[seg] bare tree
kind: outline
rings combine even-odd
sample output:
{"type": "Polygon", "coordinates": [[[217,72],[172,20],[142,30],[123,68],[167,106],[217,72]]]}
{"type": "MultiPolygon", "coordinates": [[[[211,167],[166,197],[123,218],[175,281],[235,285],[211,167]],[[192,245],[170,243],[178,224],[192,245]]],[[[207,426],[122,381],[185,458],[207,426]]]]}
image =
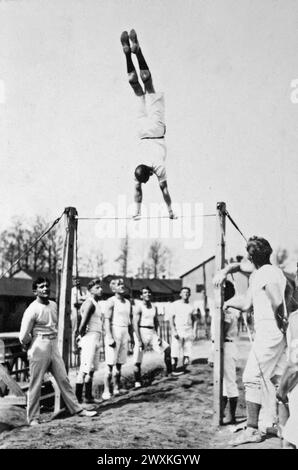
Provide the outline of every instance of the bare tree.
{"type": "Polygon", "coordinates": [[[55,272],[58,261],[61,256],[62,238],[55,226],[44,238],[39,241],[26,253],[31,246],[46,229],[49,224],[40,216],[36,216],[32,226],[22,219],[17,217],[12,220],[12,225],[7,229],[0,233],[0,249],[1,265],[2,271],[9,269],[10,266],[18,260],[17,264],[12,268],[9,274],[12,276],[21,269],[27,270],[55,272]]]}
{"type": "MultiPolygon", "coordinates": [[[[6,270],[24,254],[29,245],[30,241],[30,231],[24,228],[24,223],[22,219],[18,217],[12,218],[12,224],[9,228],[5,230],[0,233],[0,241],[1,261],[1,265],[2,271],[6,270]]],[[[13,267],[9,273],[11,275],[29,265],[29,253],[26,256],[19,260],[17,264],[13,267]]]]}
{"type": "Polygon", "coordinates": [[[164,274],[166,270],[166,266],[168,261],[171,256],[171,252],[168,248],[163,246],[162,243],[157,240],[152,242],[149,248],[148,259],[149,265],[151,266],[154,278],[158,278],[164,274]]]}
{"type": "MultiPolygon", "coordinates": [[[[34,245],[30,253],[30,268],[34,271],[46,271],[46,257],[45,253],[46,249],[46,242],[44,238],[34,245]]],[[[30,232],[29,244],[32,244],[46,229],[48,224],[46,222],[41,216],[36,216],[32,228],[30,232]]]]}
{"type": "Polygon", "coordinates": [[[45,239],[45,258],[48,272],[52,273],[56,273],[57,267],[61,264],[61,260],[63,252],[63,238],[58,226],[54,226],[52,230],[50,231],[45,239]]]}
{"type": "Polygon", "coordinates": [[[95,257],[94,263],[95,267],[96,275],[102,277],[104,276],[105,265],[106,263],[106,259],[104,259],[104,256],[102,252],[98,252],[95,257]]]}
{"type": "Polygon", "coordinates": [[[103,254],[100,250],[79,257],[79,272],[83,272],[87,275],[93,277],[104,277],[104,272],[106,261],[103,254]]]}
{"type": "Polygon", "coordinates": [[[128,271],[128,263],[130,251],[129,240],[127,233],[126,236],[122,241],[120,247],[120,254],[115,260],[115,262],[118,262],[120,266],[120,274],[125,277],[127,277],[128,271]]]}
{"type": "Polygon", "coordinates": [[[138,267],[136,277],[139,278],[143,279],[144,278],[150,278],[152,275],[152,268],[147,261],[142,261],[141,265],[138,267]]]}
{"type": "Polygon", "coordinates": [[[286,248],[279,247],[276,252],[275,255],[275,261],[278,266],[283,269],[284,268],[289,257],[289,254],[286,248]]]}

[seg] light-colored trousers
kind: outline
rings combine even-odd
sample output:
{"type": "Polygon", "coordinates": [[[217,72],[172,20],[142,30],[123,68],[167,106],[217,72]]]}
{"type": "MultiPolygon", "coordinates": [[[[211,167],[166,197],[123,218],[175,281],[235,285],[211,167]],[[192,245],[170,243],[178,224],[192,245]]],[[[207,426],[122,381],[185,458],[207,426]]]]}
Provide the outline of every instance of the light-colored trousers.
{"type": "Polygon", "coordinates": [[[286,343],[285,338],[280,335],[273,336],[259,335],[256,334],[243,375],[243,381],[245,388],[246,396],[246,400],[252,402],[257,403],[262,405],[262,419],[271,426],[275,419],[276,412],[275,395],[275,389],[273,381],[278,385],[286,363],[286,343]]]}
{"type": "Polygon", "coordinates": [[[224,342],[224,365],[223,388],[223,396],[227,396],[228,398],[237,397],[240,395],[238,390],[236,373],[237,357],[237,350],[236,346],[234,342],[224,342]]]}
{"type": "Polygon", "coordinates": [[[296,446],[298,449],[298,385],[296,385],[294,389],[288,394],[289,404],[289,409],[290,415],[286,423],[282,433],[284,439],[285,439],[296,446]]]}
{"type": "Polygon", "coordinates": [[[65,365],[58,349],[57,339],[50,339],[38,336],[33,339],[33,341],[28,351],[30,379],[28,394],[27,417],[29,423],[34,419],[39,419],[40,411],[40,406],[39,402],[41,393],[41,388],[44,376],[47,371],[51,372],[57,383],[64,401],[71,414],[75,414],[82,410],[72,389],[66,370],[65,365]]]}

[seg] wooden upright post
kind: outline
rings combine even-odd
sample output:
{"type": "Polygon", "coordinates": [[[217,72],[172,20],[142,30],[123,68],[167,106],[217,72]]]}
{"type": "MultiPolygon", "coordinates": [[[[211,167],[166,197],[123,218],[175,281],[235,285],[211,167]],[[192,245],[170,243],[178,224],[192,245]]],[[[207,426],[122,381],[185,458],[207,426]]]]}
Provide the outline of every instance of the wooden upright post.
{"type": "MultiPolygon", "coordinates": [[[[223,417],[222,400],[223,372],[223,306],[224,300],[223,291],[223,287],[215,289],[215,315],[212,319],[214,326],[214,425],[221,425],[223,417]]],[[[217,233],[217,242],[215,264],[216,273],[219,270],[224,268],[225,264],[225,251],[226,211],[226,204],[223,202],[217,202],[217,225],[216,229],[217,233]]]]}
{"type": "Polygon", "coordinates": [[[203,291],[204,299],[204,311],[206,315],[207,303],[208,305],[207,298],[207,284],[206,271],[206,267],[204,263],[202,267],[203,271],[203,277],[204,293],[203,291]]]}
{"type": "MultiPolygon", "coordinates": [[[[64,217],[65,223],[65,231],[63,257],[63,262],[60,281],[59,311],[58,326],[58,347],[64,361],[67,372],[69,368],[69,357],[71,338],[71,303],[72,281],[74,250],[74,241],[75,231],[77,227],[77,210],[71,206],[65,209],[64,217]]],[[[55,412],[59,411],[62,407],[61,396],[60,390],[55,386],[55,412]]]]}

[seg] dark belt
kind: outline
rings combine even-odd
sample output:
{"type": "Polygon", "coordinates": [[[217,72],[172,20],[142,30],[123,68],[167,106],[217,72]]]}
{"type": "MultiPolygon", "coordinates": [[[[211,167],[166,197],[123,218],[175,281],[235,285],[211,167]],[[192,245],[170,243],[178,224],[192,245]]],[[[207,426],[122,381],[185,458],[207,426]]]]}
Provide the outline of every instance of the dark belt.
{"type": "Polygon", "coordinates": [[[39,333],[34,336],[44,339],[48,339],[53,340],[57,338],[57,335],[55,334],[41,334],[39,333]]]}
{"type": "Polygon", "coordinates": [[[160,136],[162,137],[142,137],[141,140],[148,139],[164,139],[164,136],[160,136]]]}
{"type": "Polygon", "coordinates": [[[145,328],[150,329],[154,329],[154,326],[139,326],[139,328],[145,328]]]}
{"type": "Polygon", "coordinates": [[[235,342],[231,339],[225,339],[224,342],[235,342]]]}

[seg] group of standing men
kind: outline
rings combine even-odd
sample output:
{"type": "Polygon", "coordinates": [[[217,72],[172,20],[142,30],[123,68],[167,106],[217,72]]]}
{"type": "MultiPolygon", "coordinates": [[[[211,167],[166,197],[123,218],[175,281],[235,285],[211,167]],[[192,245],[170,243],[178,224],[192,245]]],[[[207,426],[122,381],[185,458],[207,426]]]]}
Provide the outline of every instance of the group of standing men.
{"type": "Polygon", "coordinates": [[[51,372],[57,383],[64,401],[71,414],[78,414],[82,416],[94,416],[96,412],[82,408],[83,398],[86,403],[96,403],[92,393],[94,372],[98,369],[100,350],[104,333],[105,351],[105,364],[103,400],[107,400],[121,393],[121,369],[127,358],[129,340],[134,346],[133,354],[134,364],[135,388],[142,387],[141,368],[145,347],[151,346],[153,350],[163,355],[167,374],[179,375],[177,368],[180,355],[184,370],[190,361],[193,331],[194,307],[189,301],[191,293],[189,287],[182,287],[180,294],[180,299],[172,303],[171,325],[172,333],[172,347],[158,335],[158,318],[157,309],[151,302],[152,291],[147,285],[140,290],[140,299],[134,306],[125,296],[127,292],[122,278],[113,279],[110,283],[110,288],[113,294],[104,304],[101,300],[103,292],[101,279],[93,279],[88,285],[88,293],[80,308],[80,318],[76,328],[76,340],[81,351],[81,360],[74,393],[70,384],[62,357],[58,350],[57,335],[58,320],[56,303],[50,299],[50,281],[45,278],[38,278],[33,284],[33,289],[36,299],[28,307],[23,315],[19,337],[23,347],[27,349],[30,369],[30,379],[28,397],[27,417],[30,425],[39,424],[40,412],[39,403],[43,379],[46,372],[51,372]]]}
{"type": "Polygon", "coordinates": [[[171,304],[172,308],[171,320],[172,340],[171,346],[158,335],[158,311],[151,301],[152,293],[150,287],[144,286],[140,291],[140,299],[136,301],[134,306],[125,296],[127,291],[123,279],[119,278],[110,281],[110,288],[114,295],[107,300],[103,308],[100,300],[102,293],[101,279],[95,279],[88,284],[88,295],[81,308],[82,316],[78,332],[78,339],[81,349],[81,366],[77,377],[76,394],[79,401],[83,401],[83,385],[85,381],[85,402],[90,403],[95,400],[91,397],[92,383],[92,377],[98,366],[98,357],[103,331],[105,335],[105,359],[104,390],[101,399],[106,400],[121,393],[120,383],[122,366],[127,359],[129,341],[134,345],[133,352],[135,388],[142,387],[141,373],[141,366],[145,349],[150,347],[156,352],[163,355],[167,374],[178,375],[177,369],[179,357],[182,356],[182,364],[185,369],[190,360],[194,317],[194,307],[189,301],[191,293],[189,287],[182,287],[180,294],[180,299],[171,304]]]}

